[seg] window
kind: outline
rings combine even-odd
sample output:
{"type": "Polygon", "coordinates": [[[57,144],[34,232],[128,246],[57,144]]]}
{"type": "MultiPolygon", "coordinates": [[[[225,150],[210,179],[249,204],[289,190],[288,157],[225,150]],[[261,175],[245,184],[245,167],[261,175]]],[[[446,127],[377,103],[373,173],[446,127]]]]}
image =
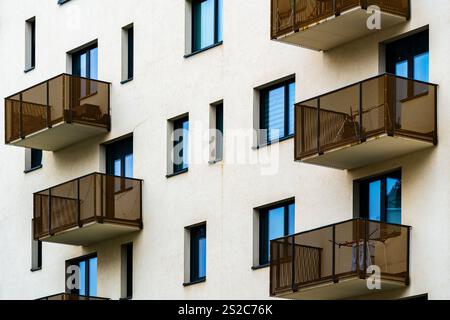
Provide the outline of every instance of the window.
{"type": "Polygon", "coordinates": [[[266,88],[265,88],[260,91],[260,129],[263,129],[263,135],[260,142],[263,144],[267,141],[268,143],[294,135],[294,112],[295,90],[295,80],[292,79],[266,88]]]}
{"type": "Polygon", "coordinates": [[[98,49],[97,44],[93,45],[78,51],[72,54],[72,74],[75,76],[98,80],[98,49]]]}
{"type": "Polygon", "coordinates": [[[401,172],[399,171],[359,181],[357,186],[359,189],[359,216],[365,218],[372,220],[386,222],[388,223],[401,224],[401,172]]]}
{"type": "Polygon", "coordinates": [[[26,42],[25,47],[26,51],[25,58],[25,72],[29,71],[35,68],[36,60],[36,21],[35,17],[32,18],[27,20],[26,23],[26,42]]]}
{"type": "Polygon", "coordinates": [[[189,278],[190,283],[205,280],[206,276],[206,224],[194,226],[189,228],[190,238],[190,280],[189,278]]]}
{"type": "Polygon", "coordinates": [[[106,145],[106,173],[111,175],[132,178],[133,176],[133,137],[129,137],[106,145]]]}
{"type": "Polygon", "coordinates": [[[295,204],[293,199],[282,203],[273,205],[259,209],[259,265],[267,265],[270,261],[270,240],[289,235],[294,233],[295,225],[295,204]]]}
{"type": "Polygon", "coordinates": [[[192,52],[196,52],[222,42],[222,0],[192,0],[192,52]]]}
{"type": "Polygon", "coordinates": [[[123,245],[122,244],[121,263],[121,299],[132,299],[133,279],[133,243],[128,243],[123,245]]]}
{"type": "Polygon", "coordinates": [[[170,121],[172,128],[172,144],[171,148],[172,152],[171,159],[172,157],[172,170],[171,174],[176,174],[188,171],[189,163],[189,119],[187,115],[175,119],[170,121]]]}
{"type": "Polygon", "coordinates": [[[133,24],[130,25],[122,29],[122,83],[128,82],[133,79],[134,73],[134,29],[133,24]]]}
{"type": "Polygon", "coordinates": [[[223,102],[219,102],[211,105],[210,114],[210,127],[211,131],[210,142],[210,158],[211,162],[217,162],[223,160],[223,132],[224,134],[223,127],[223,102]]]}
{"type": "Polygon", "coordinates": [[[25,173],[27,173],[40,168],[42,167],[42,160],[43,154],[42,150],[34,149],[26,149],[25,154],[25,173]]]}
{"type": "Polygon", "coordinates": [[[85,257],[74,259],[66,262],[66,275],[67,279],[66,283],[67,289],[66,287],[67,292],[79,295],[88,296],[97,296],[97,255],[91,255],[85,257]],[[78,273],[71,269],[75,266],[78,270],[78,273]],[[78,275],[78,279],[74,278],[78,275]]]}
{"type": "MultiPolygon", "coordinates": [[[[40,270],[42,267],[42,242],[38,240],[34,240],[32,237],[31,252],[31,270],[32,272],[40,270]]],[[[32,222],[32,236],[34,233],[34,225],[32,222]]]]}
{"type": "Polygon", "coordinates": [[[58,4],[61,5],[65,3],[71,1],[69,0],[58,0],[58,4]]]}
{"type": "Polygon", "coordinates": [[[429,35],[428,30],[416,34],[388,44],[386,48],[387,68],[387,72],[400,76],[426,82],[429,82],[429,35]]]}

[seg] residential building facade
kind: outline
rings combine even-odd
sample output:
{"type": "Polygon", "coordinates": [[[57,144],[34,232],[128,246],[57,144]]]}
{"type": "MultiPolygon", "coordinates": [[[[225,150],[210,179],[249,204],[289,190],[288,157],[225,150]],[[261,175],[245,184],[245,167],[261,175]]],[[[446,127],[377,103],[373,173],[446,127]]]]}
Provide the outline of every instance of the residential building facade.
{"type": "Polygon", "coordinates": [[[0,1],[0,96],[6,100],[0,115],[6,142],[0,146],[0,299],[80,299],[84,298],[137,299],[399,299],[426,295],[430,299],[450,299],[450,257],[446,254],[450,239],[450,172],[447,167],[450,159],[449,98],[448,37],[450,2],[419,0],[338,0],[316,1],[264,0],[92,1],[84,0],[0,1]]]}

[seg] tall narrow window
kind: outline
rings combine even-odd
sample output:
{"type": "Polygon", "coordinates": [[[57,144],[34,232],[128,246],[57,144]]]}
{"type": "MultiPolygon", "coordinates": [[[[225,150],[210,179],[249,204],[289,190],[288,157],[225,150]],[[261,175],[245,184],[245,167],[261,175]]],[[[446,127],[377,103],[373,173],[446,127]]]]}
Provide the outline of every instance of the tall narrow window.
{"type": "Polygon", "coordinates": [[[215,162],[223,160],[223,136],[224,132],[223,123],[223,102],[219,102],[211,105],[210,126],[211,131],[210,142],[210,161],[215,162]]]}
{"type": "Polygon", "coordinates": [[[31,70],[35,67],[36,63],[36,21],[35,17],[32,18],[26,21],[26,41],[25,46],[26,50],[25,59],[25,71],[27,71],[31,70]]]}
{"type": "Polygon", "coordinates": [[[222,0],[192,0],[192,52],[198,51],[218,43],[222,41],[222,0]]]}
{"type": "Polygon", "coordinates": [[[25,173],[38,169],[42,167],[42,162],[43,154],[42,150],[34,149],[26,149],[25,154],[25,173]]]}
{"type": "Polygon", "coordinates": [[[206,224],[201,225],[190,228],[190,282],[194,282],[204,280],[206,277],[206,224]]]}
{"type": "Polygon", "coordinates": [[[133,243],[128,243],[123,245],[122,244],[121,265],[121,299],[132,299],[133,281],[133,243]]]}
{"type": "Polygon", "coordinates": [[[360,205],[359,212],[360,216],[372,220],[392,223],[401,224],[401,174],[400,170],[395,172],[361,181],[359,183],[359,193],[360,205]]]}
{"type": "Polygon", "coordinates": [[[106,145],[106,173],[111,175],[132,178],[133,176],[133,137],[129,137],[119,141],[106,145]]]}
{"type": "Polygon", "coordinates": [[[288,137],[294,135],[294,112],[295,90],[295,79],[290,80],[265,88],[260,91],[260,129],[265,130],[265,135],[260,137],[268,142],[288,137]]]}
{"type": "MultiPolygon", "coordinates": [[[[32,254],[31,255],[31,271],[36,271],[41,269],[42,267],[42,243],[41,241],[32,239],[31,250],[32,254]]],[[[34,225],[32,222],[32,236],[34,233],[34,225]]]]}
{"type": "Polygon", "coordinates": [[[132,80],[134,76],[134,29],[133,24],[126,26],[122,30],[122,83],[132,80]]]}
{"type": "Polygon", "coordinates": [[[289,235],[294,233],[295,223],[295,204],[294,199],[280,204],[273,205],[259,209],[259,219],[260,225],[259,236],[260,240],[259,245],[259,261],[260,265],[265,265],[269,263],[270,259],[270,241],[277,238],[289,235]]]}
{"type": "Polygon", "coordinates": [[[93,256],[84,257],[71,260],[66,263],[66,278],[72,277],[73,281],[66,281],[67,289],[68,292],[84,296],[97,296],[97,255],[91,255],[93,256]],[[77,272],[73,273],[73,269],[68,267],[76,267],[77,272]],[[74,275],[78,275],[78,279],[73,278],[74,275]]]}
{"type": "Polygon", "coordinates": [[[98,49],[97,44],[87,47],[72,54],[72,74],[75,76],[98,80],[98,49]]]}
{"type": "Polygon", "coordinates": [[[173,166],[173,172],[174,174],[182,172],[187,170],[189,166],[189,120],[188,116],[183,116],[172,121],[173,129],[172,137],[173,145],[173,152],[172,156],[173,166]]]}

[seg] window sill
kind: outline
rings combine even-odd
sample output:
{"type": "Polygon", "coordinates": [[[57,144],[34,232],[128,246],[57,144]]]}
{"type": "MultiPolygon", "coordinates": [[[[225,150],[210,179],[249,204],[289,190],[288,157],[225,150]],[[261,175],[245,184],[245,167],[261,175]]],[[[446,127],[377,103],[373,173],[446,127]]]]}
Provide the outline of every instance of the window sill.
{"type": "Polygon", "coordinates": [[[213,165],[215,164],[223,161],[223,159],[215,159],[217,160],[212,160],[208,161],[208,164],[213,165]]]}
{"type": "Polygon", "coordinates": [[[252,147],[252,149],[256,150],[264,147],[269,146],[273,144],[281,142],[294,138],[294,134],[293,134],[291,135],[290,135],[280,138],[276,140],[271,141],[264,144],[261,144],[255,147],[252,147]]]}
{"type": "Polygon", "coordinates": [[[41,165],[30,169],[24,170],[24,173],[27,174],[33,172],[42,168],[43,166],[41,165]]]}
{"type": "Polygon", "coordinates": [[[223,44],[223,41],[220,41],[214,44],[201,49],[191,53],[187,54],[184,55],[184,58],[188,58],[190,57],[198,54],[208,50],[214,48],[223,44]]]}
{"type": "Polygon", "coordinates": [[[195,281],[184,283],[183,284],[184,288],[185,287],[197,284],[206,282],[206,277],[195,281]]]}
{"type": "Polygon", "coordinates": [[[33,71],[35,68],[35,66],[28,68],[24,70],[24,73],[27,73],[33,71]]]}
{"type": "Polygon", "coordinates": [[[252,270],[257,270],[264,269],[270,267],[270,263],[268,263],[266,264],[254,266],[251,267],[252,270]]]}
{"type": "Polygon", "coordinates": [[[123,297],[118,300],[122,301],[131,301],[132,299],[131,295],[130,297],[123,297]]]}
{"type": "Polygon", "coordinates": [[[130,82],[133,80],[133,79],[133,77],[125,80],[123,80],[119,83],[122,84],[122,85],[130,82]]]}
{"type": "Polygon", "coordinates": [[[166,175],[166,178],[170,178],[175,176],[183,174],[188,172],[189,169],[187,168],[185,169],[184,169],[174,173],[166,175]]]}
{"type": "Polygon", "coordinates": [[[42,267],[38,267],[40,268],[34,268],[30,269],[30,272],[36,272],[42,270],[42,267]]]}

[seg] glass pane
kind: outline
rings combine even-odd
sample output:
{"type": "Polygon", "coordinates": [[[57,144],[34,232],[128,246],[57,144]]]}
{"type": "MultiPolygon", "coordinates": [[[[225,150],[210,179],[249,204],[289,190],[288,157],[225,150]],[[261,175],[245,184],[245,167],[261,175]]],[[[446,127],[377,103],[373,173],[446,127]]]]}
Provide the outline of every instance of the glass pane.
{"type": "Polygon", "coordinates": [[[92,296],[96,296],[97,294],[97,257],[89,260],[89,295],[92,296]]]}
{"type": "Polygon", "coordinates": [[[90,50],[90,78],[93,79],[98,79],[98,48],[92,48],[94,49],[90,50]]]}
{"type": "Polygon", "coordinates": [[[428,52],[420,54],[414,57],[414,79],[417,80],[427,82],[429,81],[429,54],[428,52]]]}
{"type": "Polygon", "coordinates": [[[269,210],[268,215],[268,258],[270,255],[270,240],[276,239],[277,238],[282,237],[285,235],[284,228],[284,221],[285,217],[284,212],[285,210],[283,206],[279,208],[269,210]]]}
{"type": "Polygon", "coordinates": [[[396,65],[396,74],[397,76],[408,77],[408,61],[406,60],[399,62],[396,65]]]}
{"type": "Polygon", "coordinates": [[[122,175],[121,164],[121,159],[118,159],[114,160],[114,171],[113,175],[120,176],[122,175]]]}
{"type": "Polygon", "coordinates": [[[201,278],[206,276],[206,237],[201,237],[200,239],[199,237],[198,248],[198,260],[199,258],[198,264],[199,268],[198,273],[198,277],[201,278]]]}
{"type": "Polygon", "coordinates": [[[183,169],[184,169],[188,168],[189,164],[189,140],[188,136],[189,128],[189,121],[185,121],[183,124],[183,152],[182,150],[183,158],[183,169]]]}
{"type": "Polygon", "coordinates": [[[207,0],[205,1],[198,1],[194,2],[193,12],[194,18],[193,22],[194,22],[193,28],[194,32],[193,34],[194,40],[194,51],[196,51],[211,45],[214,44],[214,28],[215,22],[214,11],[214,0],[207,0]]]}
{"type": "Polygon", "coordinates": [[[84,77],[88,76],[87,75],[86,65],[87,63],[87,56],[85,52],[84,54],[80,55],[79,58],[79,64],[80,72],[79,76],[84,77]]]}
{"type": "Polygon", "coordinates": [[[295,204],[292,204],[288,206],[288,234],[290,235],[295,233],[295,204]]]}
{"type": "Polygon", "coordinates": [[[86,290],[85,286],[86,280],[86,263],[87,262],[83,261],[79,263],[79,294],[82,295],[86,295],[86,290]]]}
{"type": "Polygon", "coordinates": [[[284,122],[285,113],[284,115],[285,92],[284,86],[268,91],[265,97],[264,106],[265,104],[265,112],[264,116],[265,120],[265,129],[268,129],[268,142],[272,141],[284,136],[285,127],[284,122]]]}
{"type": "Polygon", "coordinates": [[[131,154],[129,154],[125,156],[125,177],[130,178],[134,177],[133,176],[133,155],[131,154]]]}
{"type": "Polygon", "coordinates": [[[369,219],[371,220],[380,221],[381,219],[381,181],[379,180],[377,181],[371,182],[369,185],[369,219]]]}
{"type": "Polygon", "coordinates": [[[218,8],[217,13],[218,11],[218,16],[217,21],[218,19],[218,24],[217,29],[218,27],[217,34],[218,40],[219,42],[223,40],[223,7],[222,0],[218,0],[218,8]]]}
{"type": "Polygon", "coordinates": [[[289,95],[288,99],[289,103],[289,122],[288,135],[290,135],[294,134],[294,114],[295,94],[295,83],[291,83],[288,88],[289,90],[289,95]]]}
{"type": "Polygon", "coordinates": [[[401,180],[394,178],[387,178],[386,185],[386,214],[388,223],[392,223],[401,224],[401,180]]]}

